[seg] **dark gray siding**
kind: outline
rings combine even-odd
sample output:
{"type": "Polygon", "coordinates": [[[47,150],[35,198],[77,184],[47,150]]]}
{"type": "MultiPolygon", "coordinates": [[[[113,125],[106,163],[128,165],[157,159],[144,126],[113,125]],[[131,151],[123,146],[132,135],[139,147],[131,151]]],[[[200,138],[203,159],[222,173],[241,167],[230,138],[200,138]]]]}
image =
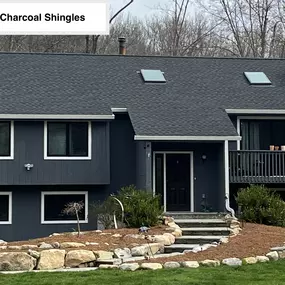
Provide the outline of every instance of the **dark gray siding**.
{"type": "Polygon", "coordinates": [[[122,187],[127,186],[132,184],[136,185],[136,147],[134,139],[134,131],[128,115],[126,114],[115,114],[115,120],[110,123],[110,145],[111,173],[111,177],[110,184],[109,188],[111,193],[115,193],[122,187]]]}
{"type": "MultiPolygon", "coordinates": [[[[103,200],[107,195],[108,190],[106,186],[78,186],[9,186],[1,187],[1,191],[12,191],[12,225],[0,225],[0,238],[8,241],[19,240],[23,240],[27,239],[47,236],[55,232],[72,232],[76,228],[76,224],[60,224],[56,225],[52,224],[41,224],[41,191],[62,191],[66,190],[73,191],[88,191],[89,205],[94,201],[103,200]]],[[[88,224],[81,224],[81,230],[89,230],[96,229],[97,225],[96,217],[89,210],[88,224]]]]}
{"type": "MultiPolygon", "coordinates": [[[[235,141],[229,141],[229,150],[237,150],[237,142],[235,141]]],[[[230,118],[235,128],[237,129],[237,116],[230,116],[230,118]]]]}
{"type": "Polygon", "coordinates": [[[44,152],[43,148],[44,142],[44,122],[39,121],[35,122],[29,121],[15,121],[15,143],[14,160],[0,160],[0,185],[27,185],[62,184],[108,184],[110,180],[109,125],[107,122],[92,122],[92,160],[44,160],[44,152]],[[23,165],[27,163],[31,163],[35,166],[28,172],[23,165]]]}
{"type": "Polygon", "coordinates": [[[224,197],[225,193],[224,189],[224,146],[223,141],[219,143],[152,143],[152,147],[153,151],[193,151],[194,155],[194,211],[199,212],[201,209],[202,196],[205,194],[207,202],[212,209],[212,211],[224,211],[224,197]],[[208,157],[204,162],[201,157],[204,154],[208,157]]]}

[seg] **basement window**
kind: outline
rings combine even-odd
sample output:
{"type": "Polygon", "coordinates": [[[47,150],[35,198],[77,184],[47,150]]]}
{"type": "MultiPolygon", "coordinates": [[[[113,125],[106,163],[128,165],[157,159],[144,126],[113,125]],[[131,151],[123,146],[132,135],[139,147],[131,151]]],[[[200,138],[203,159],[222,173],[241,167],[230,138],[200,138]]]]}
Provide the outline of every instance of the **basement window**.
{"type": "Polygon", "coordinates": [[[0,224],[11,224],[12,222],[12,193],[10,192],[0,192],[0,224]]]}
{"type": "Polygon", "coordinates": [[[270,85],[272,84],[270,80],[266,75],[264,72],[244,72],[244,74],[247,79],[251,85],[270,85]]]}
{"type": "Polygon", "coordinates": [[[165,76],[164,78],[164,73],[160,70],[159,70],[141,69],[141,72],[144,82],[151,83],[165,83],[166,81],[165,76]]]}
{"type": "Polygon", "coordinates": [[[56,192],[42,192],[41,199],[41,224],[66,224],[77,223],[76,215],[72,214],[68,215],[63,213],[63,211],[67,204],[72,203],[77,203],[81,202],[85,205],[82,210],[79,214],[79,219],[80,223],[88,223],[88,191],[60,191],[56,192]]]}

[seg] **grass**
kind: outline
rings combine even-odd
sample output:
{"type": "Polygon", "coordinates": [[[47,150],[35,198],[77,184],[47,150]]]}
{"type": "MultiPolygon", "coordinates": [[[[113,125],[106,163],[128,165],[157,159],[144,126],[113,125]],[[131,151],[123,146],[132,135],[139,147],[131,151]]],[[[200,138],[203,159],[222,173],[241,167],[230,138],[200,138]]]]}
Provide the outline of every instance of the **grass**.
{"type": "Polygon", "coordinates": [[[222,285],[226,284],[237,285],[245,284],[250,285],[254,284],[265,285],[279,285],[284,284],[285,276],[285,260],[262,264],[248,265],[237,268],[232,268],[224,266],[213,268],[183,269],[169,270],[146,271],[126,272],[115,270],[97,270],[92,272],[64,273],[27,273],[10,275],[0,275],[0,285],[19,285],[17,284],[26,285],[67,285],[71,284],[82,285],[96,284],[103,285],[107,284],[126,285],[134,284],[137,285],[187,285],[222,285]]]}

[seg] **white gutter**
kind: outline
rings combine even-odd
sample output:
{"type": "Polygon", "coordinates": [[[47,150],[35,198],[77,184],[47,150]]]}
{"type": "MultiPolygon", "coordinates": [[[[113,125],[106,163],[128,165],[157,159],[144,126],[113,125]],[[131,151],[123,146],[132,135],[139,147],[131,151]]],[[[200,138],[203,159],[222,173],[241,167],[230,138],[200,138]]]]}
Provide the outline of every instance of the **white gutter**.
{"type": "Polygon", "coordinates": [[[225,111],[229,114],[269,114],[273,115],[274,114],[285,114],[285,109],[226,109],[225,111]]]}
{"type": "Polygon", "coordinates": [[[64,114],[59,115],[55,114],[0,114],[0,119],[63,119],[70,120],[75,119],[94,120],[108,120],[113,119],[116,117],[112,114],[113,115],[82,115],[68,114],[62,115],[64,114]]]}
{"type": "Polygon", "coordinates": [[[151,136],[139,135],[135,135],[134,138],[134,140],[143,140],[162,141],[208,141],[234,141],[241,140],[241,136],[151,136]]]}

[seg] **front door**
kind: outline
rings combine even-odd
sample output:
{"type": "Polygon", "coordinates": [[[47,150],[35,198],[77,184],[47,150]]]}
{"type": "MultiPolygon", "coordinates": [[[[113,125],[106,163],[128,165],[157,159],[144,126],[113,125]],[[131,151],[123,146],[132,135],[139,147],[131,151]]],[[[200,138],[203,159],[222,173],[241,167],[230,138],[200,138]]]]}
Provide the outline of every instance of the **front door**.
{"type": "Polygon", "coordinates": [[[190,154],[181,154],[175,153],[177,154],[166,154],[166,211],[190,211],[190,154]]]}
{"type": "Polygon", "coordinates": [[[190,211],[191,209],[190,205],[191,187],[191,159],[192,153],[181,153],[177,152],[173,153],[164,152],[156,152],[155,155],[155,178],[154,176],[155,183],[154,185],[156,194],[160,194],[162,197],[162,202],[165,211],[190,211]]]}

